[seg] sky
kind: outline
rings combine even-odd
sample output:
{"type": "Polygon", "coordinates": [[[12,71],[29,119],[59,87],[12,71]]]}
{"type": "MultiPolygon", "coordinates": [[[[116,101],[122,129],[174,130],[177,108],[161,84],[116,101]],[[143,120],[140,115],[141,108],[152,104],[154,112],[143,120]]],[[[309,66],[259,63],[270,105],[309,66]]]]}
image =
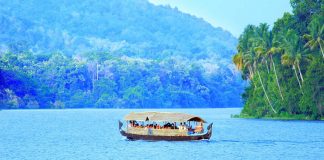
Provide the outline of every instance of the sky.
{"type": "Polygon", "coordinates": [[[152,3],[158,5],[170,5],[172,8],[176,7],[181,11],[195,16],[203,19],[211,24],[216,27],[221,27],[225,30],[230,31],[236,38],[240,35],[248,24],[252,24],[257,25],[265,22],[271,25],[286,12],[291,12],[292,10],[289,0],[148,0],[152,3]]]}

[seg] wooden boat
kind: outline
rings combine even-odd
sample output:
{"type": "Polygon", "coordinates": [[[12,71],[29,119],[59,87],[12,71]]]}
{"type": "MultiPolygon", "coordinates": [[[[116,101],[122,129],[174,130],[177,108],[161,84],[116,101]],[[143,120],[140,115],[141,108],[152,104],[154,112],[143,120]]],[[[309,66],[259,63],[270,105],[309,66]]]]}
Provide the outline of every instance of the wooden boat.
{"type": "Polygon", "coordinates": [[[212,127],[213,123],[209,124],[205,133],[203,125],[208,122],[197,116],[183,113],[157,112],[137,112],[139,113],[132,112],[124,117],[124,121],[128,124],[123,128],[123,123],[119,120],[119,130],[122,136],[124,136],[131,140],[149,140],[156,141],[160,140],[173,141],[179,141],[202,140],[209,140],[212,135],[212,127]]]}

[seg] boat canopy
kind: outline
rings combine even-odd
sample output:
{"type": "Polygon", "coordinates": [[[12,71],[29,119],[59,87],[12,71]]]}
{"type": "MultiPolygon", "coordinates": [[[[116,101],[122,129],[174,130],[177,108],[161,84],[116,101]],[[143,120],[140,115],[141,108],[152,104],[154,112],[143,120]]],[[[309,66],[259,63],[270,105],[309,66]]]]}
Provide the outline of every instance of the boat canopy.
{"type": "Polygon", "coordinates": [[[146,121],[163,122],[180,122],[193,121],[207,123],[206,121],[201,118],[197,116],[183,113],[162,112],[131,112],[131,113],[125,116],[124,119],[124,120],[128,121],[132,120],[141,121],[146,121]]]}

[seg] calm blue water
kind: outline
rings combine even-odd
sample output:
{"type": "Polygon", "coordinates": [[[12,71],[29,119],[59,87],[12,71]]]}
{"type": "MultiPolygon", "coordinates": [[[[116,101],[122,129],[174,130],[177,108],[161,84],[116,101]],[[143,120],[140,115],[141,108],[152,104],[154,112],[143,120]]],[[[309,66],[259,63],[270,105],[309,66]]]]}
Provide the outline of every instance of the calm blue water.
{"type": "Polygon", "coordinates": [[[0,111],[0,160],[22,160],[27,159],[33,160],[56,159],[62,160],[97,159],[101,160],[108,159],[291,159],[324,159],[324,123],[313,121],[279,121],[234,119],[230,118],[230,114],[236,114],[240,112],[240,109],[188,109],[166,110],[168,111],[183,112],[196,114],[201,116],[210,122],[214,122],[213,135],[211,141],[177,142],[170,142],[162,141],[158,142],[138,141],[130,141],[126,140],[119,134],[117,120],[132,110],[100,109],[82,109],[78,110],[6,110],[0,111]]]}

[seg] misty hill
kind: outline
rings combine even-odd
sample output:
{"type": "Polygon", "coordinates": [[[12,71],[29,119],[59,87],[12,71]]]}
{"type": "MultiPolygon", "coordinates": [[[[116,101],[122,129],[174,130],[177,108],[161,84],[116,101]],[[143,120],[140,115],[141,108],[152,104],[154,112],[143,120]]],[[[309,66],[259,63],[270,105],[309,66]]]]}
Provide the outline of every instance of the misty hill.
{"type": "Polygon", "coordinates": [[[25,1],[13,0],[0,2],[0,54],[2,54],[2,64],[7,65],[11,58],[16,56],[18,62],[13,62],[8,66],[2,68],[2,93],[7,101],[15,97],[27,104],[30,100],[24,102],[23,98],[27,95],[32,97],[34,103],[40,104],[41,95],[48,95],[51,105],[64,103],[66,107],[74,106],[71,101],[77,102],[79,106],[82,101],[73,97],[87,94],[91,100],[87,104],[94,104],[118,101],[120,105],[112,107],[129,106],[131,105],[141,107],[149,106],[153,104],[163,106],[197,106],[212,107],[233,105],[238,107],[241,103],[239,96],[243,89],[242,81],[231,62],[231,58],[234,54],[237,41],[230,33],[220,28],[215,28],[202,19],[181,12],[174,8],[166,6],[156,6],[145,0],[110,0],[96,1],[86,0],[82,1],[50,0],[46,1],[36,0],[25,1]],[[24,87],[19,91],[19,87],[10,87],[12,82],[16,82],[19,77],[11,76],[12,80],[4,76],[10,74],[17,75],[17,67],[21,70],[27,69],[26,65],[30,65],[30,75],[24,75],[30,78],[37,78],[34,88],[53,87],[51,94],[39,93],[35,90],[32,95],[24,92],[24,87]],[[52,75],[48,65],[61,60],[67,64],[61,64],[62,70],[69,72],[81,62],[85,70],[78,70],[77,74],[81,74],[83,78],[73,81],[66,74],[61,72],[57,73],[62,80],[53,82],[52,75]],[[27,53],[30,56],[24,56],[34,64],[24,64],[19,57],[27,53]],[[40,73],[34,73],[35,66],[42,66],[46,68],[40,73]],[[97,85],[104,85],[112,88],[100,91],[96,90],[97,85]],[[171,101],[166,105],[158,99],[162,95],[171,101]],[[183,97],[188,97],[189,94],[193,102],[185,101],[183,97]],[[47,82],[40,86],[37,81],[47,82]],[[81,80],[83,85],[79,86],[73,83],[80,83],[81,80]],[[151,101],[150,104],[143,104],[143,102],[151,101]],[[159,85],[150,87],[151,83],[159,85]],[[78,87],[71,89],[74,84],[78,87]],[[149,98],[155,96],[155,100],[149,98]],[[73,68],[65,67],[69,65],[73,68]],[[130,81],[120,81],[125,79],[130,81]],[[130,77],[134,78],[131,82],[130,77]]]}
{"type": "Polygon", "coordinates": [[[34,51],[39,52],[62,50],[64,53],[73,54],[92,50],[103,51],[109,50],[111,52],[126,55],[139,55],[147,57],[178,55],[184,55],[190,57],[194,57],[203,58],[210,55],[224,57],[228,57],[232,56],[237,40],[229,33],[219,28],[215,28],[201,19],[199,19],[169,7],[155,6],[144,0],[126,0],[92,1],[88,0],[84,1],[80,1],[50,0],[45,3],[40,0],[23,1],[17,0],[10,1],[1,1],[1,39],[4,44],[28,42],[26,47],[30,48],[34,51]]]}

